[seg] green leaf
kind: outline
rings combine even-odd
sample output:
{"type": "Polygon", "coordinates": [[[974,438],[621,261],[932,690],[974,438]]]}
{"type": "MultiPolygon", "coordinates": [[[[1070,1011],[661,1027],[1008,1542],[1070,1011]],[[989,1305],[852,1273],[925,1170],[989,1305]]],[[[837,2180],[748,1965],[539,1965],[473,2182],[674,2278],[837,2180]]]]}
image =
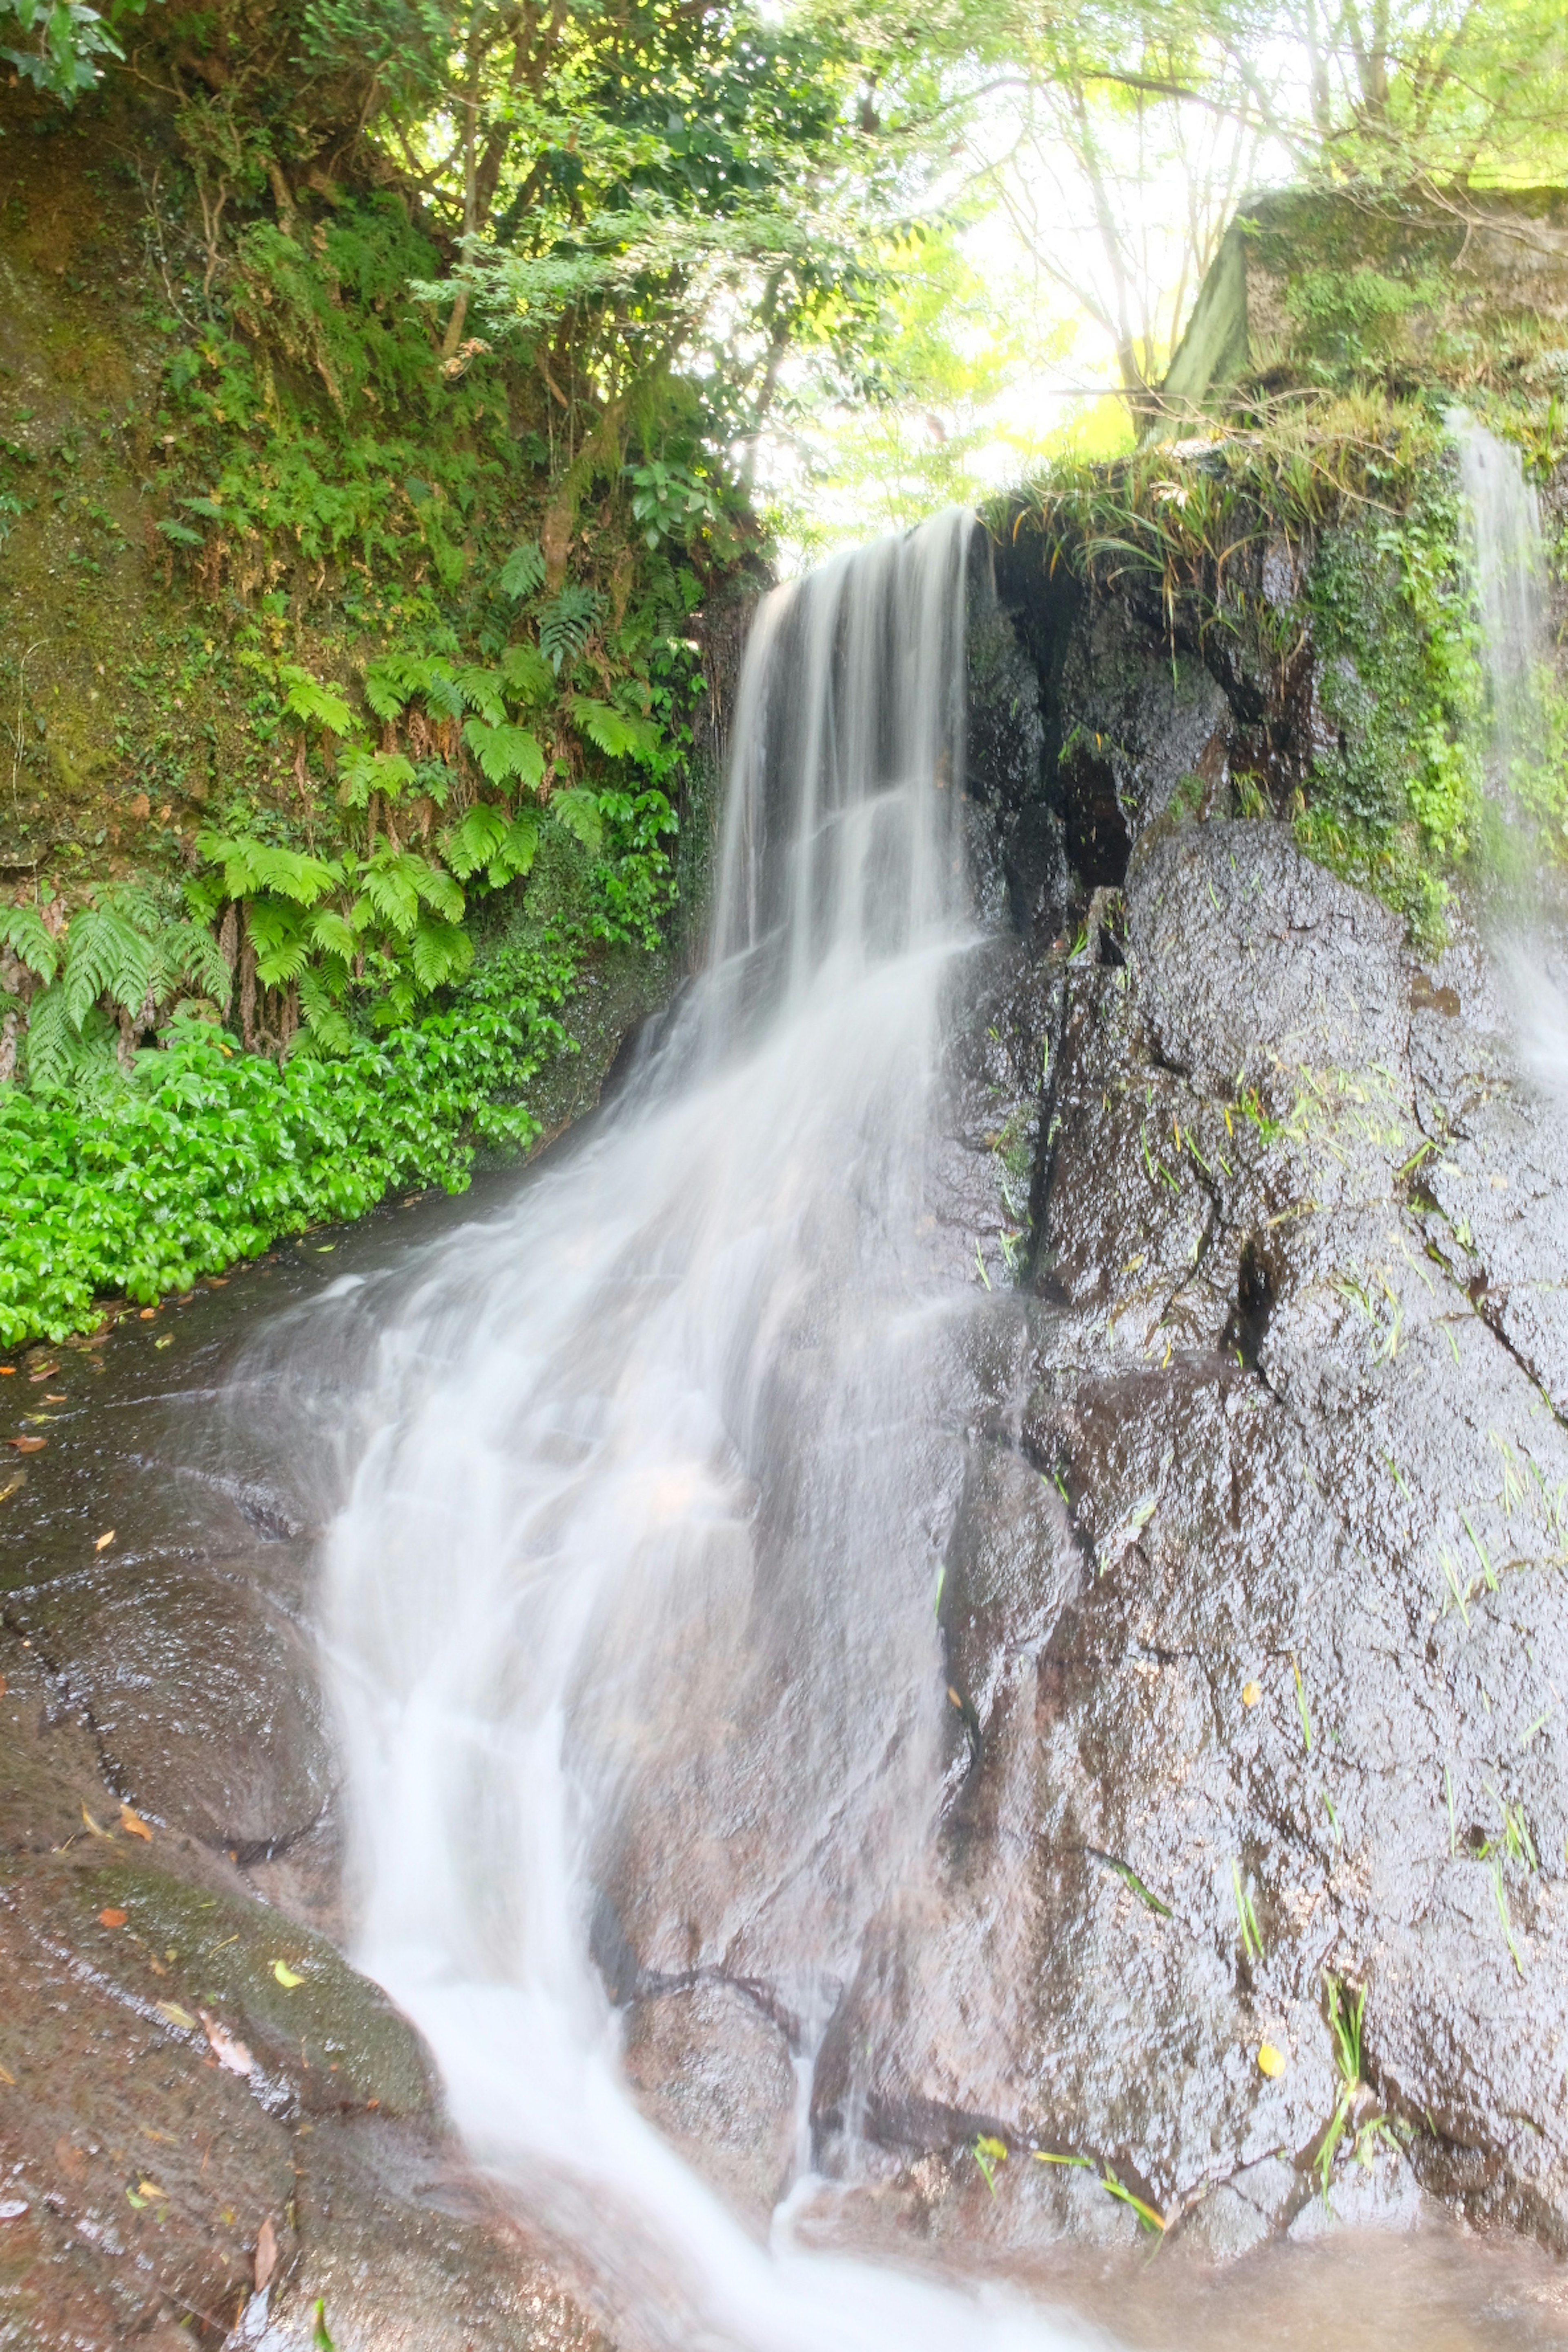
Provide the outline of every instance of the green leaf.
{"type": "Polygon", "coordinates": [[[0,908],[0,946],[9,949],[26,970],[46,981],[53,980],[61,952],[58,944],[34,907],[0,908]]]}
{"type": "Polygon", "coordinates": [[[157,522],[156,529],[165,539],[177,545],[199,548],[205,543],[200,533],[183,523],[172,519],[163,519],[157,522]]]}
{"type": "Polygon", "coordinates": [[[354,748],[344,754],[340,762],[339,802],[360,809],[367,806],[372,794],[379,792],[390,802],[396,801],[405,788],[416,782],[415,764],[402,752],[370,751],[354,748]]]}
{"type": "Polygon", "coordinates": [[[558,677],[563,663],[574,660],[584,646],[603,605],[598,592],[582,583],[568,583],[539,615],[539,645],[558,677]]]}
{"type": "Polygon", "coordinates": [[[629,716],[605,702],[574,695],[567,701],[570,714],[582,733],[602,751],[613,758],[629,757],[647,766],[658,761],[661,738],[656,726],[647,719],[629,716]]]}
{"type": "Polygon", "coordinates": [[[531,541],[514,550],[501,568],[497,583],[500,591],[515,602],[532,593],[542,585],[545,578],[545,564],[538,541],[531,541]]]}
{"type": "Polygon", "coordinates": [[[301,1017],[313,1042],[326,1055],[344,1055],[353,1044],[353,1029],[348,1018],[335,1003],[321,976],[307,969],[300,974],[299,988],[301,1017]]]}
{"type": "Polygon", "coordinates": [[[364,670],[364,695],[367,705],[374,716],[384,722],[395,720],[412,698],[415,688],[406,675],[407,665],[396,656],[369,662],[364,670]]]}
{"type": "Polygon", "coordinates": [[[316,951],[339,958],[346,964],[353,961],[360,944],[358,934],[343,915],[331,908],[322,908],[312,917],[308,934],[311,948],[316,951]]]}
{"type": "Polygon", "coordinates": [[[352,709],[341,696],[298,665],[283,664],[279,673],[287,688],[286,707],[292,715],[309,724],[314,724],[339,737],[355,732],[356,723],[352,709]]]}
{"type": "Polygon", "coordinates": [[[448,866],[458,877],[465,881],[496,854],[506,838],[508,827],[504,813],[489,804],[477,802],[465,814],[460,823],[442,838],[441,847],[448,866]]]}
{"type": "Polygon", "coordinates": [[[502,724],[505,718],[500,680],[495,672],[476,665],[466,665],[455,673],[454,682],[467,707],[478,710],[481,718],[491,725],[502,724]]]}
{"type": "Polygon", "coordinates": [[[79,1029],[89,1009],[102,993],[127,1012],[139,1011],[146,997],[154,971],[155,951],[152,937],[128,919],[126,912],[106,899],[101,905],[80,909],[68,927],[63,980],[66,1009],[74,1026],[79,1029]]]}
{"type": "Polygon", "coordinates": [[[500,786],[514,779],[535,790],[543,776],[544,761],[542,750],[533,733],[511,722],[493,725],[476,719],[468,722],[463,730],[463,740],[489,782],[500,786]]]}
{"type": "Polygon", "coordinates": [[[460,978],[469,968],[473,960],[473,944],[460,924],[422,915],[415,931],[412,948],[412,960],[415,974],[423,989],[431,990],[460,978]]]}
{"type": "Polygon", "coordinates": [[[500,657],[499,668],[508,699],[526,708],[545,700],[554,688],[555,673],[536,646],[527,642],[508,646],[500,657]]]}
{"type": "Polygon", "coordinates": [[[586,848],[596,855],[603,845],[603,821],[597,797],[583,787],[573,787],[554,794],[549,804],[550,814],[586,848]]]}

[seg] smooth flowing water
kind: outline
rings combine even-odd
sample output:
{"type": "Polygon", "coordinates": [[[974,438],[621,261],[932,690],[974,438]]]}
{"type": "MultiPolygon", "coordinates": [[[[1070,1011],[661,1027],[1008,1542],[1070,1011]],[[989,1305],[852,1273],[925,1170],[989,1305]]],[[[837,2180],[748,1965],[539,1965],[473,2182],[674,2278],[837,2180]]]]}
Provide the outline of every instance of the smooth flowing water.
{"type": "Polygon", "coordinates": [[[1468,412],[1456,411],[1449,419],[1458,451],[1460,480],[1470,519],[1481,658],[1487,690],[1486,761],[1489,791],[1507,820],[1526,819],[1525,850],[1508,856],[1489,928],[1512,1001],[1513,1024],[1525,1061],[1538,1081],[1561,1100],[1568,1100],[1568,974],[1560,931],[1541,902],[1545,875],[1528,827],[1542,819],[1552,791],[1542,688],[1550,656],[1545,554],[1537,495],[1524,476],[1520,450],[1485,429],[1468,412]]]}
{"type": "Polygon", "coordinates": [[[523,1191],[512,1213],[437,1247],[394,1303],[343,1295],[321,1366],[354,1362],[352,1491],[327,1546],[328,1618],[358,1861],[359,1958],[426,2032],[468,2143],[613,2274],[656,2341],[797,2352],[1060,2341],[1044,2317],[795,2245],[786,2200],[764,2252],[640,2117],[621,2077],[616,2017],[592,1952],[610,1885],[645,1964],[672,1971],[721,1959],[789,2022],[802,2084],[868,1919],[929,1831],[936,1801],[942,1680],[932,1603],[943,1536],[921,1458],[933,1405],[933,1327],[974,1290],[933,1283],[921,1203],[945,976],[968,936],[959,828],[967,518],[956,513],[840,561],[768,598],[756,621],[739,698],[712,963],[654,1060],[585,1149],[523,1191]]]}

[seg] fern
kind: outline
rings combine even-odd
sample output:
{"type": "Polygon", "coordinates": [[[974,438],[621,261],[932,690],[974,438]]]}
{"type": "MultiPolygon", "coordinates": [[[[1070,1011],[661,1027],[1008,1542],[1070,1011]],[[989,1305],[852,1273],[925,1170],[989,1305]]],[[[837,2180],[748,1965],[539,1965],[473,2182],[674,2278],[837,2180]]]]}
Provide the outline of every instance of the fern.
{"type": "Polygon", "coordinates": [[[539,614],[539,646],[558,677],[563,664],[575,659],[586,644],[601,609],[602,601],[596,591],[582,583],[569,583],[539,614]]]}
{"type": "Polygon", "coordinates": [[[649,720],[626,715],[608,703],[574,695],[567,705],[573,719],[583,734],[602,751],[612,758],[629,757],[647,767],[657,763],[661,741],[658,729],[649,720]]]}
{"type": "Polygon", "coordinates": [[[505,716],[500,680],[494,672],[477,665],[468,665],[456,671],[454,682],[467,707],[479,712],[481,719],[493,726],[504,723],[505,716]]]}
{"type": "Polygon", "coordinates": [[[68,927],[62,984],[66,1013],[78,1031],[99,997],[106,994],[127,1013],[138,1011],[148,995],[156,967],[156,951],[150,926],[142,929],[132,918],[132,893],[108,895],[97,905],[80,909],[68,927]]]}
{"type": "Polygon", "coordinates": [[[466,881],[497,854],[505,839],[508,828],[505,813],[489,803],[476,803],[465,814],[458,825],[442,837],[441,847],[447,865],[461,880],[466,881]]]}
{"type": "Polygon", "coordinates": [[[533,540],[520,546],[509,556],[499,575],[498,585],[500,592],[515,602],[532,594],[544,583],[545,564],[538,541],[533,540]]]}
{"type": "Polygon", "coordinates": [[[299,978],[308,962],[309,946],[304,913],[294,906],[272,898],[251,901],[247,911],[249,938],[256,953],[258,978],[268,987],[283,987],[299,978]]]}
{"type": "Polygon", "coordinates": [[[339,803],[360,809],[366,807],[372,795],[378,792],[390,801],[396,801],[403,791],[416,781],[416,769],[405,754],[353,749],[345,753],[340,764],[339,803]]]}
{"type": "Polygon", "coordinates": [[[59,947],[34,907],[0,908],[0,948],[9,949],[26,970],[47,982],[54,978],[59,961],[59,947]]]}
{"type": "Polygon", "coordinates": [[[306,969],[299,977],[300,1009],[306,1028],[296,1036],[308,1034],[315,1046],[327,1055],[347,1054],[353,1043],[353,1029],[348,1018],[334,1002],[326,982],[317,974],[306,969]]]}
{"type": "Polygon", "coordinates": [[[287,688],[286,707],[290,714],[306,723],[317,725],[340,738],[356,731],[356,723],[351,708],[342,696],[324,685],[310,672],[295,664],[281,664],[279,674],[287,688]]]}
{"type": "Polygon", "coordinates": [[[541,702],[550,696],[554,687],[555,674],[537,647],[528,642],[507,646],[500,658],[499,668],[508,699],[526,707],[541,702]]]}
{"type": "Polygon", "coordinates": [[[274,892],[306,907],[313,904],[343,879],[342,866],[245,837],[228,838],[205,828],[197,835],[196,849],[206,863],[222,866],[226,896],[235,900],[247,899],[264,892],[274,892]]]}
{"type": "Polygon", "coordinates": [[[201,534],[188,526],[172,519],[162,519],[155,526],[160,534],[174,544],[185,547],[199,548],[205,545],[201,534]]]}
{"type": "Polygon", "coordinates": [[[58,1092],[68,1084],[76,1061],[79,1045],[78,1025],[69,1019],[63,985],[56,982],[38,994],[30,1006],[25,1042],[26,1076],[34,1091],[42,1094],[58,1092]]]}
{"type": "Polygon", "coordinates": [[[473,944],[459,924],[422,915],[415,930],[411,957],[415,975],[421,987],[428,991],[461,978],[473,962],[473,944]]]}
{"type": "Polygon", "coordinates": [[[603,845],[603,818],[597,799],[594,793],[581,787],[574,787],[555,794],[550,803],[551,814],[591,853],[597,855],[603,845]]]}
{"type": "Polygon", "coordinates": [[[215,939],[198,924],[180,920],[164,926],[154,939],[154,967],[152,983],[156,1001],[163,1003],[182,985],[191,985],[226,1008],[232,993],[232,973],[215,939]]]}
{"type": "Polygon", "coordinates": [[[360,946],[359,935],[347,919],[335,909],[320,909],[312,918],[308,933],[310,945],[315,951],[338,959],[346,966],[351,963],[360,946]]]}
{"type": "Polygon", "coordinates": [[[463,739],[489,782],[500,787],[514,779],[535,790],[543,777],[544,766],[543,751],[533,733],[513,723],[491,724],[474,719],[464,727],[463,739]]]}

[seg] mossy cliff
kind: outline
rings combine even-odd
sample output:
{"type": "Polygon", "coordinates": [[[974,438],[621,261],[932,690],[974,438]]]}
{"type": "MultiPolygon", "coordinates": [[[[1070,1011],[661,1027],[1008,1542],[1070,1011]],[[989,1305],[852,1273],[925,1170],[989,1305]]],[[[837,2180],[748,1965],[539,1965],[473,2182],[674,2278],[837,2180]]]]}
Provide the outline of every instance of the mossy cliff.
{"type": "Polygon", "coordinates": [[[622,1038],[697,951],[734,606],[756,592],[758,537],[742,499],[709,474],[689,421],[666,412],[595,446],[544,368],[489,352],[478,335],[447,353],[437,314],[411,289],[441,278],[452,257],[414,205],[348,168],[259,191],[216,217],[185,110],[124,74],[74,114],[5,93],[0,223],[0,1150],[22,1225],[4,1249],[0,1339],[90,1323],[105,1290],[152,1297],[323,1217],[355,1214],[392,1186],[463,1182],[478,1150],[525,1148],[591,1102],[622,1038]]]}
{"type": "Polygon", "coordinates": [[[1279,195],[1245,209],[1214,268],[1169,376],[1161,428],[1121,465],[1057,468],[989,512],[994,606],[974,644],[980,733],[1016,809],[1031,808],[1012,854],[1013,890],[1028,919],[1059,929],[1098,886],[1118,882],[1137,832],[1165,813],[1278,816],[1314,856],[1384,898],[1427,945],[1441,940],[1455,890],[1485,878],[1508,846],[1552,864],[1568,849],[1564,708],[1555,651],[1567,605],[1568,205],[1551,193],[1494,203],[1279,195]],[[1548,622],[1534,696],[1536,733],[1499,772],[1478,620],[1476,562],[1456,439],[1460,410],[1516,447],[1542,513],[1548,622]],[[1038,715],[1037,749],[1024,749],[1013,722],[1020,657],[1038,715]]]}

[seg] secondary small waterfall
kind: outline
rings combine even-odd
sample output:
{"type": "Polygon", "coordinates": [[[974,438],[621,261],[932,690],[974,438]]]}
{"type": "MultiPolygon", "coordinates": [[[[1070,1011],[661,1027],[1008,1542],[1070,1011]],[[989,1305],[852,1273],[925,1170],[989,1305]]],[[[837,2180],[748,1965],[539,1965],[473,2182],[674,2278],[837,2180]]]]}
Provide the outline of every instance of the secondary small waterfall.
{"type": "Polygon", "coordinates": [[[757,616],[740,694],[712,961],[660,1051],[585,1145],[521,1188],[511,1209],[428,1252],[395,1295],[338,1301],[338,1365],[353,1361],[358,1463],[327,1549],[329,1615],[363,1922],[357,1955],[426,2033],[469,2147],[612,2274],[654,2341],[757,2352],[948,2352],[952,2342],[1045,2347],[1062,2340],[1038,2314],[797,2246],[784,2207],[765,2252],[645,2123],[624,2087],[614,2011],[592,1948],[631,1933],[645,1964],[671,1972],[722,1965],[787,2020],[803,2078],[871,1916],[931,1831],[942,1691],[933,1605],[944,1528],[923,1450],[939,1400],[941,1327],[975,1295],[933,1276],[921,1194],[947,977],[968,936],[960,839],[967,517],[953,513],[773,593],[757,616]]]}
{"type": "Polygon", "coordinates": [[[1482,657],[1488,687],[1490,748],[1498,787],[1507,793],[1518,762],[1538,756],[1541,722],[1538,674],[1546,652],[1544,553],[1537,494],[1525,479],[1519,449],[1493,435],[1466,412],[1458,411],[1450,419],[1458,449],[1460,480],[1471,520],[1482,657]]]}
{"type": "MultiPolygon", "coordinates": [[[[1491,434],[1466,411],[1450,416],[1458,451],[1460,480],[1470,515],[1482,662],[1487,683],[1487,787],[1508,820],[1525,819],[1525,841],[1533,823],[1551,822],[1550,741],[1543,689],[1551,676],[1546,566],[1538,499],[1524,477],[1520,450],[1491,434]]],[[[1561,1103],[1568,1103],[1568,968],[1539,904],[1542,868],[1533,845],[1505,877],[1493,917],[1494,946],[1509,982],[1514,1026],[1524,1060],[1535,1077],[1561,1103]]]]}

